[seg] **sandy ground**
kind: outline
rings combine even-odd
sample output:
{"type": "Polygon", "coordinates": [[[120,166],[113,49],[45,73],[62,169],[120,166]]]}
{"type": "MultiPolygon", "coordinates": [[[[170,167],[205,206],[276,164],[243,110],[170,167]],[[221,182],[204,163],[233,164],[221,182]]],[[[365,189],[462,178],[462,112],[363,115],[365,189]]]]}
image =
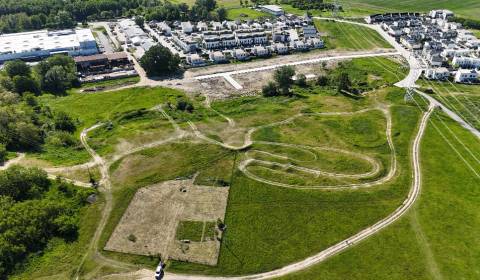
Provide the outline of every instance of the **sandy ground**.
{"type": "Polygon", "coordinates": [[[138,190],[136,194],[110,238],[105,248],[106,250],[143,255],[160,255],[167,258],[211,265],[216,265],[221,242],[217,240],[205,240],[201,242],[192,242],[185,244],[175,239],[176,230],[180,221],[206,221],[215,222],[219,219],[223,220],[225,215],[228,193],[228,188],[201,186],[193,185],[193,179],[168,181],[138,190]],[[132,242],[132,235],[136,240],[132,242]]]}

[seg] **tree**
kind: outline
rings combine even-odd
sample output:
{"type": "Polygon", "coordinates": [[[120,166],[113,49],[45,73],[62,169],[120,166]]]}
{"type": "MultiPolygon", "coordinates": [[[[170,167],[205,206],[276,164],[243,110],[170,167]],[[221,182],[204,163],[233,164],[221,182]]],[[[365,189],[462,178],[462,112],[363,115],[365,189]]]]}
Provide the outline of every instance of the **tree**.
{"type": "Polygon", "coordinates": [[[157,45],[152,47],[147,51],[145,53],[140,60],[140,64],[145,70],[148,76],[159,76],[169,74],[176,72],[180,69],[179,62],[180,64],[180,59],[178,55],[173,55],[169,49],[161,45],[157,45]]]}
{"type": "Polygon", "coordinates": [[[276,85],[274,82],[270,81],[264,87],[263,85],[262,92],[263,96],[267,97],[276,96],[278,95],[278,93],[276,85]]]}
{"type": "Polygon", "coordinates": [[[28,76],[14,76],[12,80],[13,84],[13,88],[15,92],[22,94],[25,92],[38,93],[39,91],[39,86],[36,81],[32,78],[28,76]]]}
{"type": "Polygon", "coordinates": [[[223,21],[226,20],[227,16],[227,10],[223,7],[221,7],[217,9],[216,14],[217,12],[217,17],[219,21],[223,21]]]}
{"type": "Polygon", "coordinates": [[[274,71],[274,79],[277,85],[279,93],[282,95],[289,95],[290,93],[290,89],[294,82],[292,78],[295,74],[295,71],[293,67],[289,66],[283,66],[274,71]]]}
{"type": "Polygon", "coordinates": [[[76,26],[76,22],[73,19],[70,13],[66,11],[59,11],[56,16],[55,19],[56,22],[55,23],[57,28],[72,28],[76,26]]]}
{"type": "Polygon", "coordinates": [[[44,80],[44,89],[45,89],[52,92],[53,93],[64,93],[67,88],[69,87],[70,83],[70,82],[65,71],[63,67],[59,66],[54,66],[50,69],[49,69],[45,75],[44,80]]]}
{"type": "Polygon", "coordinates": [[[347,72],[342,71],[338,76],[337,79],[337,91],[340,93],[344,91],[349,91],[351,86],[351,82],[349,76],[347,72]]]}
{"type": "Polygon", "coordinates": [[[4,68],[8,76],[12,78],[16,76],[30,76],[31,72],[31,69],[29,65],[28,65],[24,62],[20,60],[12,60],[14,61],[9,61],[5,63],[4,68]]]}
{"type": "Polygon", "coordinates": [[[16,124],[15,133],[15,140],[12,144],[13,148],[20,149],[37,150],[40,146],[43,140],[41,136],[41,130],[32,123],[21,122],[16,124]]]}
{"type": "Polygon", "coordinates": [[[54,121],[55,125],[55,129],[65,131],[72,133],[76,130],[76,125],[74,121],[67,113],[63,112],[58,112],[55,116],[54,121]]]}
{"type": "Polygon", "coordinates": [[[143,29],[144,28],[144,24],[145,22],[144,18],[140,16],[136,16],[135,18],[135,22],[139,27],[143,29]]]}

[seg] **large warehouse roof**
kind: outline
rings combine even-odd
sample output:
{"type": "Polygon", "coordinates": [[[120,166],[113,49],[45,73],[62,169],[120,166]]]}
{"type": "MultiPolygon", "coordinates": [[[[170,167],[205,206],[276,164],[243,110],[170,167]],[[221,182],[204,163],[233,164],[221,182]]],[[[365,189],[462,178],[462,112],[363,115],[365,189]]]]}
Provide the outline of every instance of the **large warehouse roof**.
{"type": "Polygon", "coordinates": [[[80,48],[80,42],[96,41],[90,29],[70,29],[68,30],[52,31],[44,30],[0,35],[0,53],[14,53],[29,52],[37,50],[49,50],[67,48],[69,49],[74,48],[80,48]]]}

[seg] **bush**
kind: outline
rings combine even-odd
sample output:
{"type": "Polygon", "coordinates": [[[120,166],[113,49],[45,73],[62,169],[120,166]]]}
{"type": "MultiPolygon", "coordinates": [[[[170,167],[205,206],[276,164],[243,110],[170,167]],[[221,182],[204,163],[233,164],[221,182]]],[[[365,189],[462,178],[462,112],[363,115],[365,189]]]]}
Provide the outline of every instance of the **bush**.
{"type": "Polygon", "coordinates": [[[63,131],[57,131],[49,134],[46,140],[47,144],[54,146],[61,147],[71,147],[75,146],[79,144],[79,141],[71,134],[67,132],[63,131]]]}
{"type": "Polygon", "coordinates": [[[262,92],[263,96],[267,97],[276,96],[278,95],[278,92],[275,83],[270,81],[264,87],[263,85],[262,92]]]}
{"type": "Polygon", "coordinates": [[[192,105],[189,101],[182,99],[181,99],[177,101],[176,109],[182,111],[186,111],[190,113],[193,112],[194,108],[193,103],[192,105]]]}
{"type": "Polygon", "coordinates": [[[298,76],[297,74],[296,84],[301,87],[306,87],[307,85],[307,80],[305,75],[303,74],[299,74],[298,76]]]}
{"type": "Polygon", "coordinates": [[[316,80],[316,84],[319,86],[327,86],[329,83],[329,79],[328,77],[324,75],[319,75],[321,76],[318,76],[316,80]]]}

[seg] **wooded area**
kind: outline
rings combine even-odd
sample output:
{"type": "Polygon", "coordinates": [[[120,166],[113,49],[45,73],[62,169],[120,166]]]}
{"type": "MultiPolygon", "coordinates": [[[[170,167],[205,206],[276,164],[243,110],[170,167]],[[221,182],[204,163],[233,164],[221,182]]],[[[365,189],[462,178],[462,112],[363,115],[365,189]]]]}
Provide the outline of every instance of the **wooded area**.
{"type": "Polygon", "coordinates": [[[30,253],[41,252],[52,237],[62,238],[70,242],[77,238],[79,211],[86,203],[87,197],[94,193],[94,189],[81,189],[61,180],[51,181],[47,178],[46,172],[36,168],[26,168],[18,166],[14,166],[0,173],[0,279],[7,279],[8,274],[20,267],[25,259],[30,253]]]}

